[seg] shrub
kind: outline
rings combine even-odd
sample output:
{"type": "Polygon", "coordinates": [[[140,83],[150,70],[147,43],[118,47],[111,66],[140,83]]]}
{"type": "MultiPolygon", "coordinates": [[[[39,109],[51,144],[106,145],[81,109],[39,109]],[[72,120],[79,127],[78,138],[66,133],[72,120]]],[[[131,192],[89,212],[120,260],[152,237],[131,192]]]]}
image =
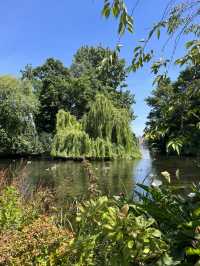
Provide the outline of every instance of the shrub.
{"type": "Polygon", "coordinates": [[[197,185],[192,187],[192,192],[186,195],[184,191],[181,191],[179,186],[175,186],[170,185],[170,176],[166,171],[161,173],[166,177],[167,183],[156,186],[152,186],[138,185],[143,189],[143,193],[139,193],[140,200],[138,204],[141,209],[141,213],[145,212],[157,221],[158,227],[162,233],[166,242],[169,244],[169,249],[168,254],[171,258],[171,265],[184,265],[188,266],[193,265],[198,266],[200,262],[200,213],[200,187],[197,185]]]}
{"type": "Polygon", "coordinates": [[[144,215],[137,216],[130,210],[133,206],[126,204],[120,208],[117,202],[104,196],[105,197],[100,197],[95,200],[92,199],[83,203],[79,208],[80,211],[77,216],[78,227],[77,236],[74,240],[72,246],[75,254],[73,263],[76,265],[124,265],[145,265],[154,261],[158,260],[167,249],[167,244],[163,241],[161,232],[156,227],[155,219],[145,217],[144,215]]]}
{"type": "Polygon", "coordinates": [[[5,188],[4,188],[0,196],[0,233],[2,230],[9,229],[18,229],[21,225],[23,221],[23,212],[21,206],[21,201],[19,195],[17,191],[14,187],[10,186],[5,188]]]}
{"type": "Polygon", "coordinates": [[[69,244],[69,239],[73,237],[67,230],[62,229],[58,227],[52,223],[52,219],[44,216],[42,216],[26,226],[20,231],[15,230],[9,231],[5,231],[1,234],[0,241],[0,265],[41,265],[43,266],[48,265],[62,265],[59,263],[63,263],[67,261],[67,258],[63,258],[63,256],[66,252],[68,248],[69,244]]]}

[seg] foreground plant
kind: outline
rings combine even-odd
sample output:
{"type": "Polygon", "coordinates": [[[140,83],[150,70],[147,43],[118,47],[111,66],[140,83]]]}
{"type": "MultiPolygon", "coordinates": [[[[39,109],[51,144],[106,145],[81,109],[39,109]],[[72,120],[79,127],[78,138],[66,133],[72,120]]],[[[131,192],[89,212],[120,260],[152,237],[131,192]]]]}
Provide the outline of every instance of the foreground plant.
{"type": "Polygon", "coordinates": [[[120,208],[120,202],[113,199],[109,199],[105,196],[97,198],[96,201],[92,199],[83,203],[79,208],[79,212],[77,215],[78,229],[77,236],[74,240],[72,246],[76,255],[74,263],[78,265],[146,265],[157,261],[167,249],[167,244],[163,241],[161,232],[156,227],[156,223],[154,219],[148,218],[144,215],[136,216],[133,210],[136,206],[126,204],[120,208]]]}
{"type": "MultiPolygon", "coordinates": [[[[141,213],[145,212],[157,221],[158,226],[163,235],[166,242],[169,246],[168,254],[172,263],[166,265],[199,265],[200,261],[200,195],[200,185],[193,185],[189,194],[178,186],[173,187],[170,183],[170,175],[166,171],[162,173],[166,180],[165,184],[161,184],[152,186],[147,186],[139,184],[139,187],[143,189],[143,193],[137,193],[140,200],[138,204],[142,210],[141,213]]],[[[156,185],[156,182],[152,183],[156,185]]]]}
{"type": "Polygon", "coordinates": [[[20,230],[7,230],[3,232],[0,236],[0,265],[60,265],[59,262],[63,255],[67,251],[69,244],[69,240],[72,236],[68,230],[59,228],[55,225],[50,217],[41,216],[41,217],[35,220],[30,224],[24,227],[20,230]]]}

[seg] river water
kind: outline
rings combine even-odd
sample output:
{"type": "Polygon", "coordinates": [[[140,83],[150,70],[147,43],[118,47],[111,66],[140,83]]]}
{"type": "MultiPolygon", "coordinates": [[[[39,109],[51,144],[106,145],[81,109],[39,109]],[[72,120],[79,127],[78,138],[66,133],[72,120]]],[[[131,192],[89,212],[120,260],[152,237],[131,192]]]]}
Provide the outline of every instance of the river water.
{"type": "MultiPolygon", "coordinates": [[[[194,182],[196,183],[200,181],[200,160],[193,158],[184,158],[160,156],[151,156],[148,149],[142,146],[141,148],[142,158],[138,160],[120,160],[101,162],[103,161],[92,162],[92,167],[95,174],[98,178],[102,190],[106,193],[117,195],[122,192],[125,192],[129,194],[133,191],[136,186],[136,183],[150,183],[153,178],[162,179],[161,171],[168,171],[171,175],[172,182],[174,183],[178,182],[176,176],[177,169],[180,177],[179,183],[186,186],[194,182]]],[[[84,194],[88,188],[88,179],[81,163],[72,161],[60,161],[40,159],[41,160],[35,160],[29,161],[23,173],[26,178],[31,185],[33,187],[40,184],[40,186],[53,188],[57,194],[58,198],[63,199],[68,196],[78,196],[84,194]]],[[[14,160],[0,159],[0,169],[10,165],[13,169],[21,163],[17,160],[13,161],[14,160]]]]}

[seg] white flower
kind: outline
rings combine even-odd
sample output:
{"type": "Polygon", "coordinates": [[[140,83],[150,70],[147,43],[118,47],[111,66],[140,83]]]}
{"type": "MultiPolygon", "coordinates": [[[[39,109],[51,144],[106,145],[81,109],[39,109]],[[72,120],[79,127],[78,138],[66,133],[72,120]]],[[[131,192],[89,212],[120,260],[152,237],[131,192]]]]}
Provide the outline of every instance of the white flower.
{"type": "Polygon", "coordinates": [[[196,193],[192,193],[192,192],[188,194],[188,197],[193,198],[196,196],[196,193]]]}
{"type": "Polygon", "coordinates": [[[120,196],[113,196],[115,200],[120,200],[120,196]]]}
{"type": "Polygon", "coordinates": [[[162,181],[157,179],[153,180],[153,181],[151,185],[154,187],[158,187],[162,185],[162,181]]]}

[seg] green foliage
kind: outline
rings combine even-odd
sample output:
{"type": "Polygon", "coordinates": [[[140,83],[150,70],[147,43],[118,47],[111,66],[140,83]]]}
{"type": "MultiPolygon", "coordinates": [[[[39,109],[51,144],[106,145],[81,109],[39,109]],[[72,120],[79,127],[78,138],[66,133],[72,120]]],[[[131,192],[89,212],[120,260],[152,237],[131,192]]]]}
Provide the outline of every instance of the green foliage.
{"type": "Polygon", "coordinates": [[[179,154],[198,154],[199,150],[199,144],[200,132],[198,127],[200,119],[199,98],[200,100],[200,78],[199,67],[193,66],[181,72],[176,82],[171,83],[169,79],[161,82],[153,92],[153,96],[147,98],[147,104],[152,108],[148,117],[147,125],[145,131],[145,135],[151,146],[157,148],[165,152],[170,152],[174,151],[179,154]]]}
{"type": "MultiPolygon", "coordinates": [[[[60,133],[55,136],[54,140],[53,149],[51,146],[53,137],[56,130],[56,114],[61,110],[68,112],[78,120],[82,119],[89,112],[91,103],[95,100],[96,95],[100,93],[109,99],[117,109],[123,110],[121,115],[119,111],[115,117],[122,121],[122,114],[126,117],[130,116],[134,119],[132,108],[134,101],[133,95],[127,90],[121,91],[127,85],[124,83],[127,73],[125,67],[125,61],[116,55],[111,65],[100,66],[102,61],[106,55],[113,55],[114,51],[100,47],[91,47],[85,46],[80,48],[74,56],[73,63],[69,69],[64,66],[61,61],[49,57],[44,64],[33,69],[31,65],[26,66],[22,72],[22,80],[19,84],[32,84],[31,92],[34,99],[38,99],[39,104],[33,106],[32,116],[27,118],[28,123],[34,125],[34,136],[31,134],[31,143],[29,143],[30,134],[26,135],[25,129],[28,130],[28,125],[18,136],[14,130],[11,138],[4,128],[0,128],[1,140],[2,143],[8,143],[5,149],[9,154],[11,149],[15,153],[48,153],[52,150],[52,154],[57,155],[55,141],[59,147],[58,154],[67,157],[75,157],[79,155],[86,155],[90,157],[112,157],[117,153],[124,154],[124,150],[122,146],[112,145],[111,140],[106,138],[91,139],[84,131],[82,127],[75,134],[76,128],[69,131],[67,135],[68,141],[64,139],[64,130],[60,128],[60,133]],[[72,143],[67,152],[64,143],[72,143]],[[10,144],[11,148],[7,149],[10,144]]],[[[12,113],[2,119],[8,120],[12,121],[12,113]]],[[[19,106],[19,111],[23,111],[21,106],[19,106]]],[[[71,125],[65,125],[65,127],[71,127],[71,125]]],[[[129,121],[125,118],[125,123],[129,121]]],[[[13,126],[10,126],[11,130],[13,130],[13,126]]],[[[60,126],[57,122],[57,128],[60,126]]],[[[26,99],[23,100],[28,103],[26,99]]]]}
{"type": "Polygon", "coordinates": [[[79,49],[74,56],[73,63],[69,69],[63,65],[61,61],[49,57],[44,64],[33,69],[29,64],[22,73],[22,79],[31,81],[34,91],[38,98],[40,103],[38,115],[36,117],[36,125],[39,132],[43,132],[50,133],[54,132],[56,124],[56,115],[59,110],[62,109],[69,112],[78,119],[88,112],[90,103],[94,100],[95,96],[100,92],[106,95],[115,102],[116,106],[126,108],[127,108],[132,115],[132,105],[134,101],[133,95],[127,90],[122,91],[123,88],[127,86],[124,82],[127,76],[125,65],[125,61],[116,56],[111,65],[102,67],[100,65],[105,56],[114,54],[112,50],[101,47],[92,47],[84,46],[79,49]]]}
{"type": "Polygon", "coordinates": [[[74,56],[72,65],[70,69],[73,76],[78,77],[89,74],[94,78],[101,83],[101,87],[109,87],[113,90],[115,90],[119,87],[123,87],[127,74],[125,66],[125,60],[118,57],[118,56],[114,57],[113,63],[108,66],[101,67],[102,61],[107,57],[113,55],[113,51],[111,49],[100,46],[94,47],[84,46],[79,49],[74,56]]]}
{"type": "Polygon", "coordinates": [[[38,191],[34,196],[24,199],[18,187],[18,183],[14,182],[12,186],[5,186],[4,188],[0,187],[1,191],[0,192],[0,265],[39,265],[43,266],[48,265],[61,265],[60,262],[66,262],[67,258],[62,259],[69,245],[69,241],[72,237],[72,235],[68,230],[60,228],[53,223],[53,216],[47,217],[47,212],[43,215],[48,199],[51,195],[48,191],[38,191]]]}
{"type": "Polygon", "coordinates": [[[51,151],[51,147],[53,138],[53,134],[45,132],[41,132],[38,134],[39,144],[38,151],[42,154],[46,153],[47,154],[49,155],[51,151]]]}
{"type": "MultiPolygon", "coordinates": [[[[161,79],[166,76],[169,63],[173,61],[177,64],[181,65],[192,63],[197,66],[199,65],[200,56],[199,49],[200,45],[198,37],[200,36],[199,15],[199,10],[200,4],[198,0],[190,1],[183,0],[179,1],[167,1],[160,20],[153,25],[145,38],[139,41],[139,44],[134,49],[132,62],[129,68],[130,70],[135,71],[144,66],[145,63],[152,62],[152,66],[151,68],[153,73],[158,75],[155,80],[156,83],[161,79]],[[149,50],[148,47],[154,37],[161,43],[162,49],[164,51],[168,45],[169,41],[172,45],[172,49],[170,48],[169,54],[172,54],[170,59],[165,58],[157,59],[159,57],[154,49],[149,50]],[[186,54],[182,57],[174,60],[175,53],[179,44],[182,44],[181,40],[184,39],[184,35],[189,35],[190,40],[185,43],[185,46],[187,50],[186,54]],[[166,38],[160,38],[163,31],[167,37],[166,38]],[[160,42],[164,40],[163,44],[160,42]]],[[[102,11],[102,15],[107,18],[112,16],[118,20],[118,35],[123,35],[127,29],[131,34],[133,31],[133,13],[139,2],[137,0],[135,5],[131,6],[131,10],[129,13],[125,0],[104,0],[104,3],[102,11]]],[[[116,52],[119,52],[117,44],[116,48],[116,52]]]]}
{"type": "MultiPolygon", "coordinates": [[[[0,265],[36,265],[40,266],[49,265],[54,266],[58,265],[95,266],[100,265],[155,266],[186,266],[199,265],[200,259],[200,210],[199,206],[200,198],[200,185],[195,185],[188,189],[190,193],[183,193],[178,186],[174,187],[170,183],[170,175],[166,171],[161,173],[165,178],[164,183],[153,181],[151,185],[138,184],[140,190],[136,190],[134,200],[121,196],[115,197],[100,196],[96,193],[90,194],[90,199],[79,202],[75,200],[61,217],[67,217],[67,223],[61,224],[58,219],[60,210],[55,207],[55,198],[47,191],[40,191],[32,197],[24,201],[15,185],[1,189],[0,202],[0,265]],[[49,204],[52,208],[46,212],[46,202],[51,198],[49,204]]],[[[85,162],[85,166],[89,174],[90,182],[96,178],[90,173],[89,164],[85,162]]],[[[75,123],[72,118],[68,115],[68,123],[73,122],[78,129],[80,125],[75,123]]]]}
{"type": "Polygon", "coordinates": [[[132,105],[134,102],[134,98],[128,89],[123,90],[128,86],[125,82],[127,75],[127,70],[125,64],[125,60],[120,58],[115,51],[108,48],[104,48],[101,46],[95,47],[83,46],[78,50],[74,56],[73,62],[71,66],[70,71],[74,77],[88,79],[90,80],[90,95],[92,96],[89,101],[93,101],[96,95],[96,94],[100,93],[105,95],[112,100],[115,105],[120,108],[127,108],[131,114],[132,112],[132,105]]]}
{"type": "Polygon", "coordinates": [[[92,91],[93,83],[90,77],[85,76],[80,78],[72,77],[69,70],[63,65],[61,61],[49,57],[43,65],[35,68],[30,71],[29,68],[23,71],[23,79],[30,79],[33,85],[39,100],[40,104],[39,112],[36,118],[36,125],[40,133],[44,132],[50,134],[54,133],[56,124],[56,115],[59,110],[62,109],[69,112],[74,115],[78,118],[82,117],[84,113],[88,111],[88,103],[92,98],[94,94],[92,91]],[[31,75],[28,73],[31,72],[31,75]]]}
{"type": "Polygon", "coordinates": [[[170,140],[167,144],[167,153],[168,153],[170,149],[171,149],[176,152],[177,152],[178,155],[180,155],[181,149],[183,145],[183,143],[179,137],[178,139],[174,139],[170,140]]]}
{"type": "Polygon", "coordinates": [[[0,197],[0,233],[2,230],[11,229],[17,229],[21,226],[23,219],[22,221],[23,215],[23,210],[22,212],[20,197],[18,193],[14,187],[10,186],[11,187],[7,187],[1,192],[0,197]]]}
{"type": "Polygon", "coordinates": [[[66,251],[69,245],[69,240],[71,237],[68,231],[60,228],[53,224],[52,219],[48,217],[42,216],[40,218],[36,219],[28,225],[23,227],[20,231],[14,230],[10,231],[6,231],[1,235],[0,242],[0,265],[11,265],[15,266],[22,265],[36,265],[40,266],[55,265],[68,265],[70,264],[65,264],[67,260],[66,258],[62,258],[66,251]]]}
{"type": "Polygon", "coordinates": [[[1,76],[0,79],[0,138],[1,152],[12,153],[19,153],[34,152],[35,148],[37,144],[37,134],[34,121],[34,117],[37,112],[38,107],[38,103],[32,91],[31,83],[27,81],[22,81],[10,76],[1,76]]]}
{"type": "Polygon", "coordinates": [[[36,125],[39,131],[44,131],[48,133],[52,133],[55,128],[55,119],[57,111],[65,106],[68,99],[69,98],[65,99],[68,92],[70,86],[69,82],[70,76],[68,69],[58,60],[52,58],[48,58],[45,63],[41,66],[34,68],[27,66],[23,72],[22,70],[22,79],[31,81],[31,82],[34,87],[35,92],[37,95],[40,103],[39,108],[39,112],[36,118],[36,125]]]}
{"type": "Polygon", "coordinates": [[[129,15],[127,9],[125,2],[122,0],[115,0],[111,1],[107,0],[104,0],[104,5],[102,11],[102,15],[106,18],[108,18],[110,15],[111,14],[116,18],[119,20],[118,33],[119,35],[123,35],[125,32],[127,30],[132,33],[133,31],[133,20],[132,16],[129,15]]]}
{"type": "Polygon", "coordinates": [[[200,225],[199,207],[200,193],[199,186],[194,186],[188,195],[183,194],[178,186],[175,187],[169,184],[170,180],[168,172],[163,172],[163,176],[167,176],[166,182],[157,187],[152,182],[152,186],[138,185],[143,189],[143,193],[138,193],[140,200],[139,206],[141,210],[146,212],[154,219],[158,222],[159,228],[170,247],[168,251],[168,256],[171,257],[171,263],[166,265],[184,265],[188,266],[193,265],[198,265],[200,258],[199,249],[200,245],[199,236],[199,223],[200,225]]]}
{"type": "Polygon", "coordinates": [[[73,243],[72,246],[76,255],[74,263],[78,265],[139,265],[142,263],[146,265],[155,259],[160,257],[167,247],[167,246],[162,239],[161,232],[155,228],[155,221],[151,218],[147,218],[143,215],[139,216],[135,216],[133,212],[128,208],[133,206],[127,204],[121,207],[118,206],[119,202],[117,202],[104,196],[96,199],[84,202],[79,208],[79,212],[77,216],[78,228],[78,234],[73,243]]]}
{"type": "Polygon", "coordinates": [[[117,109],[113,106],[112,102],[102,95],[97,95],[95,102],[91,105],[89,113],[84,116],[82,123],[78,122],[75,117],[68,112],[61,110],[58,112],[57,117],[56,134],[53,142],[51,155],[55,156],[76,158],[77,157],[100,158],[114,158],[118,157],[129,158],[134,158],[140,156],[139,150],[136,139],[130,129],[130,116],[126,110],[117,109]]]}
{"type": "Polygon", "coordinates": [[[98,138],[102,138],[116,144],[118,146],[124,147],[127,152],[131,154],[133,148],[134,148],[136,140],[130,128],[130,124],[131,120],[130,115],[126,109],[119,109],[113,106],[112,102],[102,95],[97,95],[94,103],[91,105],[90,110],[83,120],[84,127],[87,133],[94,139],[98,138]]]}
{"type": "Polygon", "coordinates": [[[64,110],[60,110],[57,115],[57,118],[56,133],[53,141],[51,154],[52,156],[69,157],[78,157],[85,154],[88,154],[91,148],[89,136],[82,130],[82,128],[81,124],[77,121],[75,117],[70,114],[69,112],[65,112],[64,110]]]}

